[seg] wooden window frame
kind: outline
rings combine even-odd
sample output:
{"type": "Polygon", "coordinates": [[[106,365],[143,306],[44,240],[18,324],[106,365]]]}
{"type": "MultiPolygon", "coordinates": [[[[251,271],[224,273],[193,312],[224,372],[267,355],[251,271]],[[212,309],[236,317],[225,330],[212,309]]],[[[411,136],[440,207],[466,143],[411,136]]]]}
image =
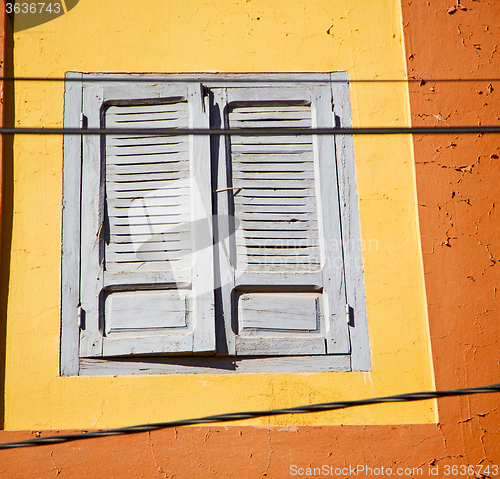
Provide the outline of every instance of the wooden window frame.
{"type": "MultiPolygon", "coordinates": [[[[82,358],[79,354],[80,329],[79,322],[81,260],[80,246],[82,239],[81,225],[82,155],[82,137],[67,135],[64,140],[62,255],[60,372],[62,376],[114,374],[167,374],[212,373],[361,371],[371,370],[362,261],[361,241],[352,135],[335,135],[334,147],[345,280],[345,295],[348,311],[345,316],[347,323],[349,351],[336,354],[289,356],[285,355],[261,356],[213,356],[200,354],[191,356],[153,356],[110,358],[82,358]]],[[[348,77],[344,71],[331,73],[180,75],[132,75],[68,73],[65,93],[64,126],[70,128],[82,127],[81,122],[83,95],[86,85],[91,85],[93,77],[120,77],[125,79],[159,77],[165,78],[166,83],[173,78],[189,82],[198,81],[209,89],[238,88],[293,86],[329,85],[331,90],[332,112],[335,126],[352,127],[348,77]]],[[[216,335],[225,334],[221,329],[219,320],[216,335]]]]}

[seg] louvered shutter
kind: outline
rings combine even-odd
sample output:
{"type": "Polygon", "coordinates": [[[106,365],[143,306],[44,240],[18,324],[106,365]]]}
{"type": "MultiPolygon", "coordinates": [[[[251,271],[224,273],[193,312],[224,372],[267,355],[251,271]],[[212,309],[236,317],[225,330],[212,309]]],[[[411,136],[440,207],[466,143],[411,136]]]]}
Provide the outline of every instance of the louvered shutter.
{"type": "MultiPolygon", "coordinates": [[[[345,314],[345,290],[335,151],[333,136],[303,135],[291,136],[277,134],[273,136],[230,136],[225,145],[225,156],[230,176],[227,204],[235,219],[234,239],[227,266],[232,271],[231,286],[223,286],[224,293],[236,318],[226,336],[235,338],[228,340],[228,352],[240,355],[296,355],[349,353],[349,340],[345,314]]],[[[290,128],[333,127],[331,87],[325,86],[228,88],[221,94],[226,105],[225,122],[231,128],[273,127],[286,129],[290,128]]],[[[219,202],[224,203],[224,199],[219,195],[219,202]]],[[[223,271],[222,277],[231,276],[223,271]]]]}
{"type": "MultiPolygon", "coordinates": [[[[209,140],[205,137],[132,133],[128,135],[86,136],[83,143],[81,304],[84,317],[80,343],[80,356],[87,357],[158,353],[180,353],[215,350],[211,204],[209,140]]],[[[130,128],[208,128],[208,115],[204,112],[201,85],[197,84],[111,86],[105,85],[84,87],[83,110],[89,127],[130,128]]]]}

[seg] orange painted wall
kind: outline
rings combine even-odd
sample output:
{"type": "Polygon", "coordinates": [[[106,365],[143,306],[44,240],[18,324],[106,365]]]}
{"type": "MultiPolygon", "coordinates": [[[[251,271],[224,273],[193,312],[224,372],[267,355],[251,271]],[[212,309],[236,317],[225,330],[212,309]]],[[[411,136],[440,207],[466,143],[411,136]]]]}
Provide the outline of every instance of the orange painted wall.
{"type": "MultiPolygon", "coordinates": [[[[0,452],[0,473],[10,478],[40,477],[81,478],[126,478],[203,477],[268,478],[290,477],[290,465],[320,467],[325,464],[337,467],[361,465],[373,467],[423,467],[423,477],[428,477],[429,464],[440,468],[439,476],[444,477],[444,465],[480,464],[500,464],[500,430],[499,396],[491,394],[439,400],[439,425],[300,427],[296,428],[200,427],[77,442],[69,444],[0,452]]],[[[499,136],[436,136],[414,137],[420,221],[436,384],[437,389],[474,386],[499,382],[500,325],[496,311],[499,260],[500,156],[499,136]]],[[[412,1],[403,0],[403,7],[409,75],[418,78],[500,78],[500,53],[496,51],[500,25],[500,7],[495,0],[463,0],[464,10],[448,13],[449,5],[444,0],[412,1]]],[[[499,124],[500,82],[453,83],[427,83],[423,85],[411,84],[410,97],[413,125],[456,125],[499,124]]],[[[31,438],[40,434],[33,431],[2,431],[0,442],[31,438]]]]}
{"type": "MultiPolygon", "coordinates": [[[[500,376],[500,326],[497,294],[500,276],[500,158],[500,135],[429,135],[414,138],[418,200],[426,286],[436,385],[440,389],[498,383],[500,376]]],[[[496,0],[462,2],[462,8],[449,8],[453,2],[443,0],[403,2],[408,71],[409,77],[444,79],[454,78],[485,79],[500,78],[500,5],[496,0]]],[[[412,84],[410,91],[413,125],[418,126],[475,125],[500,125],[500,81],[475,81],[471,82],[428,82],[424,85],[412,84]]],[[[479,395],[440,402],[439,408],[440,426],[447,444],[448,455],[477,461],[485,457],[498,464],[500,460],[500,420],[498,395],[479,395]]]]}

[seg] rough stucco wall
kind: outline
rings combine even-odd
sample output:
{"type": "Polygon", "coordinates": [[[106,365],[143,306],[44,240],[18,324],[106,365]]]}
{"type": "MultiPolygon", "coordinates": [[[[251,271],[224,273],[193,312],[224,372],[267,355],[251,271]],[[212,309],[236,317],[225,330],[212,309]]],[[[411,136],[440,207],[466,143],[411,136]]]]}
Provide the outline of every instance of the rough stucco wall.
{"type": "MultiPolygon", "coordinates": [[[[500,327],[497,295],[499,286],[500,232],[500,148],[498,135],[428,136],[414,138],[418,200],[427,296],[436,383],[438,390],[498,383],[499,373],[500,327]]],[[[500,78],[500,4],[496,1],[464,0],[459,8],[444,0],[403,2],[404,24],[409,76],[416,78],[448,79],[453,78],[500,78]]],[[[500,125],[500,81],[448,82],[436,83],[431,81],[424,84],[412,84],[410,91],[412,121],[415,126],[480,125],[500,125]]],[[[500,460],[500,419],[497,395],[481,395],[441,401],[439,409],[440,425],[447,443],[447,455],[457,457],[463,453],[468,460],[488,459],[498,464],[500,460]]]]}
{"type": "MultiPolygon", "coordinates": [[[[500,450],[498,396],[493,394],[438,400],[440,424],[412,426],[354,426],[278,428],[229,427],[193,428],[22,450],[0,451],[0,472],[11,478],[38,477],[148,477],[288,477],[290,464],[306,466],[366,464],[374,467],[423,466],[423,477],[428,477],[428,464],[439,465],[442,476],[444,464],[500,464],[500,450]]],[[[438,389],[498,383],[499,325],[496,314],[499,221],[498,214],[499,183],[498,136],[468,137],[428,136],[414,139],[420,219],[436,381],[438,389]]],[[[449,15],[446,10],[453,4],[440,1],[403,3],[409,74],[418,78],[499,77],[499,59],[496,50],[500,21],[499,8],[494,1],[462,1],[466,8],[449,15]]],[[[488,89],[489,82],[436,84],[429,83],[411,88],[412,122],[417,125],[498,124],[500,81],[488,89]]],[[[35,436],[34,432],[4,432],[0,436],[2,442],[25,439],[35,436]]]]}
{"type": "MultiPolygon", "coordinates": [[[[134,477],[155,478],[266,478],[305,477],[290,475],[290,465],[296,465],[303,468],[327,465],[341,468],[359,465],[390,468],[422,467],[423,473],[421,477],[426,477],[428,470],[427,458],[445,454],[445,448],[435,425],[401,426],[349,426],[269,428],[265,427],[187,428],[116,438],[105,438],[96,442],[82,441],[67,445],[51,446],[27,450],[1,451],[0,471],[7,472],[9,478],[42,477],[75,478],[79,477],[102,478],[130,478],[134,477]]],[[[17,433],[4,431],[1,440],[26,439],[35,437],[34,433],[17,433]]]]}

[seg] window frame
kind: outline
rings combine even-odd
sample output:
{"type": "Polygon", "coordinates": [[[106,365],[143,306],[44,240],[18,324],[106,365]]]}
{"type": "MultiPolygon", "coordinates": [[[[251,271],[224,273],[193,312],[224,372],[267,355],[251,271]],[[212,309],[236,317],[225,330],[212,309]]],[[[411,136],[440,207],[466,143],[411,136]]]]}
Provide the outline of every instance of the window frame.
{"type": "MultiPolygon", "coordinates": [[[[370,370],[370,356],[362,262],[361,240],[356,181],[353,140],[351,135],[334,135],[344,265],[346,298],[350,309],[347,315],[351,352],[347,354],[331,354],[308,356],[241,357],[235,356],[221,357],[199,356],[181,357],[161,356],[150,357],[102,358],[93,359],[79,357],[80,320],[78,316],[80,291],[80,256],[81,230],[82,150],[84,136],[66,135],[64,139],[63,203],[61,283],[61,329],[60,374],[64,376],[104,374],[206,373],[362,371],[370,370]]],[[[290,85],[327,82],[331,85],[335,126],[352,127],[348,75],[344,72],[327,73],[239,74],[175,74],[94,74],[68,73],[65,92],[64,117],[64,128],[84,128],[82,112],[85,81],[104,77],[131,79],[164,78],[166,83],[173,80],[190,82],[197,81],[208,87],[218,88],[223,82],[227,87],[256,85],[274,87],[279,83],[290,85]]]]}

